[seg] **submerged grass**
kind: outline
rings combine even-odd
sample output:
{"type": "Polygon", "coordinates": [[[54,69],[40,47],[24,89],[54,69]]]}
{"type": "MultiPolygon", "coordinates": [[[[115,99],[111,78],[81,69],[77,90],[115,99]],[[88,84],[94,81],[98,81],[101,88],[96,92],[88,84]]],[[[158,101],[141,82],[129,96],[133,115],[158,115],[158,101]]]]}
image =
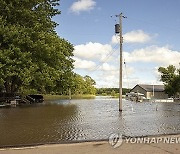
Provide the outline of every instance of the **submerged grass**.
{"type": "MultiPolygon", "coordinates": [[[[43,95],[45,101],[50,100],[67,99],[69,99],[69,96],[67,95],[43,95]]],[[[95,95],[72,95],[72,99],[94,99],[95,97],[95,95]]]]}

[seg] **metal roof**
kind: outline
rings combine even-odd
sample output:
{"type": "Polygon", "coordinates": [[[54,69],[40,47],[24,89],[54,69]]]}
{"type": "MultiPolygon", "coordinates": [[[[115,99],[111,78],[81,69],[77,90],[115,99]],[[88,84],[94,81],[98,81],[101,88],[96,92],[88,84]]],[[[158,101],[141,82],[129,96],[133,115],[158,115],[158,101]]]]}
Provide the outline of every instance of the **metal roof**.
{"type": "MultiPolygon", "coordinates": [[[[163,92],[165,90],[164,85],[151,85],[139,84],[140,88],[141,87],[148,92],[153,92],[153,88],[154,90],[154,92],[163,92]]],[[[137,84],[136,86],[138,86],[137,84]]],[[[133,89],[134,89],[134,88],[133,87],[133,89]]]]}

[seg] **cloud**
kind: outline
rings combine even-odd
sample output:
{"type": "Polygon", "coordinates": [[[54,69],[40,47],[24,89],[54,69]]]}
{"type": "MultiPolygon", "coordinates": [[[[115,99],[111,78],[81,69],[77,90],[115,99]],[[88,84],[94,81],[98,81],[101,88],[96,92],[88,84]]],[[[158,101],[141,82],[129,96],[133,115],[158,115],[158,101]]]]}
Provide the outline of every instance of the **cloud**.
{"type": "Polygon", "coordinates": [[[86,60],[80,59],[76,57],[74,57],[75,62],[74,63],[75,68],[78,69],[86,69],[91,70],[96,67],[96,63],[95,62],[86,60]]]}
{"type": "Polygon", "coordinates": [[[123,36],[124,42],[129,43],[145,43],[151,40],[151,38],[148,34],[141,30],[136,30],[138,31],[133,31],[129,32],[124,35],[123,36]]]}
{"type": "Polygon", "coordinates": [[[74,53],[75,57],[81,58],[84,59],[98,60],[102,60],[107,57],[107,56],[112,50],[112,49],[111,45],[106,44],[104,45],[99,43],[95,43],[89,42],[89,43],[78,45],[73,48],[75,48],[74,53]]]}
{"type": "Polygon", "coordinates": [[[119,36],[115,35],[113,35],[111,41],[112,44],[116,44],[120,43],[119,36]]]}
{"type": "MultiPolygon", "coordinates": [[[[173,50],[168,46],[163,46],[151,45],[153,46],[148,46],[144,48],[135,49],[131,52],[124,52],[124,57],[126,61],[126,69],[123,65],[123,87],[131,88],[138,84],[162,84],[162,82],[159,82],[159,77],[157,72],[157,68],[161,66],[166,67],[171,64],[179,68],[180,56],[180,52],[173,50]]],[[[81,74],[86,70],[87,75],[93,75],[93,77],[96,81],[98,87],[119,87],[119,52],[113,52],[112,44],[103,44],[95,42],[89,42],[85,44],[76,45],[74,52],[75,65],[76,71],[81,74]],[[107,57],[111,57],[108,59],[107,61],[107,57]]]]}
{"type": "MultiPolygon", "coordinates": [[[[144,30],[137,30],[135,31],[131,31],[123,35],[123,39],[124,43],[146,43],[150,41],[151,40],[151,36],[143,31],[144,30]]],[[[116,44],[119,43],[119,36],[113,35],[112,40],[111,39],[112,44],[116,44]]]]}
{"type": "MultiPolygon", "coordinates": [[[[177,67],[178,68],[179,67],[180,57],[180,52],[178,51],[171,50],[168,46],[161,47],[157,46],[147,46],[149,47],[134,50],[133,52],[129,53],[130,52],[125,52],[124,55],[125,58],[127,63],[134,65],[135,64],[137,68],[135,70],[134,76],[140,79],[139,80],[137,83],[139,83],[144,84],[142,83],[149,84],[162,84],[162,82],[160,80],[160,75],[158,72],[158,68],[161,66],[166,67],[169,65],[173,65],[177,67]],[[136,65],[139,63],[140,65],[141,63],[140,67],[136,65]],[[144,69],[144,71],[141,70],[144,69]]],[[[134,81],[130,80],[131,83],[134,81]]]]}
{"type": "Polygon", "coordinates": [[[94,8],[96,4],[97,3],[93,0],[79,0],[75,2],[71,5],[70,10],[75,13],[79,13],[83,11],[88,11],[94,9],[94,8]]]}
{"type": "MultiPolygon", "coordinates": [[[[101,70],[106,71],[117,71],[118,69],[113,65],[111,65],[107,63],[103,63],[101,67],[100,68],[101,70]]],[[[112,75],[112,72],[111,73],[112,75]]]]}
{"type": "MultiPolygon", "coordinates": [[[[95,80],[97,81],[96,84],[97,82],[97,87],[113,87],[118,88],[119,86],[119,70],[118,66],[113,67],[107,67],[108,69],[100,70],[102,71],[97,73],[99,74],[97,75],[95,80]],[[110,69],[108,68],[112,68],[110,69]]],[[[124,75],[125,71],[123,73],[123,87],[129,88],[132,87],[138,83],[139,79],[135,78],[132,78],[132,70],[134,70],[134,68],[130,68],[128,67],[128,76],[124,75]],[[130,69],[131,71],[130,73],[129,71],[130,69]],[[130,77],[131,75],[131,79],[130,77]]]]}
{"type": "Polygon", "coordinates": [[[164,47],[152,46],[150,46],[145,48],[139,49],[137,49],[130,53],[129,52],[125,52],[124,55],[127,62],[142,62],[151,63],[155,63],[159,65],[159,64],[164,66],[173,65],[178,66],[180,61],[180,52],[171,50],[166,46],[164,47]]]}

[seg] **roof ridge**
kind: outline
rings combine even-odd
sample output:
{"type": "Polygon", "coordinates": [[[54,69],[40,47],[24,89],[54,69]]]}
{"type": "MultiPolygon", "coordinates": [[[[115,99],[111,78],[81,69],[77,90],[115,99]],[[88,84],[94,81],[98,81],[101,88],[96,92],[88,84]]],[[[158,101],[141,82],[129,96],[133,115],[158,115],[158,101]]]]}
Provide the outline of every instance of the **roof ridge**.
{"type": "Polygon", "coordinates": [[[155,91],[164,91],[164,85],[156,85],[142,84],[138,84],[135,86],[139,86],[145,90],[151,92],[154,90],[155,91]]]}

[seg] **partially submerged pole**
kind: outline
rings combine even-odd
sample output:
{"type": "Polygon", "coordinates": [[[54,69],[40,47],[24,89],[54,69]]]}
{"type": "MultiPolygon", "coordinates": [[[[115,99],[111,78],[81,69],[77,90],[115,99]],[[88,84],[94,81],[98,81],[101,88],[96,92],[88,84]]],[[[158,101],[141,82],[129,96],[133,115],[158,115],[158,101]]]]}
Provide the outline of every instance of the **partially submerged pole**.
{"type": "Polygon", "coordinates": [[[119,22],[120,26],[119,25],[120,33],[120,63],[119,78],[119,111],[122,111],[122,45],[123,41],[122,34],[122,12],[119,17],[119,20],[120,24],[119,22]]]}
{"type": "Polygon", "coordinates": [[[73,99],[72,98],[71,93],[71,88],[69,88],[69,100],[73,99]]]}
{"type": "Polygon", "coordinates": [[[119,17],[119,24],[116,24],[115,27],[116,34],[120,33],[119,34],[120,40],[120,60],[119,75],[119,110],[121,113],[122,109],[122,62],[123,64],[122,59],[122,46],[123,42],[122,31],[122,18],[126,18],[121,12],[118,16],[117,14],[116,17],[119,17]],[[119,27],[119,31],[118,29],[119,27]]]}

